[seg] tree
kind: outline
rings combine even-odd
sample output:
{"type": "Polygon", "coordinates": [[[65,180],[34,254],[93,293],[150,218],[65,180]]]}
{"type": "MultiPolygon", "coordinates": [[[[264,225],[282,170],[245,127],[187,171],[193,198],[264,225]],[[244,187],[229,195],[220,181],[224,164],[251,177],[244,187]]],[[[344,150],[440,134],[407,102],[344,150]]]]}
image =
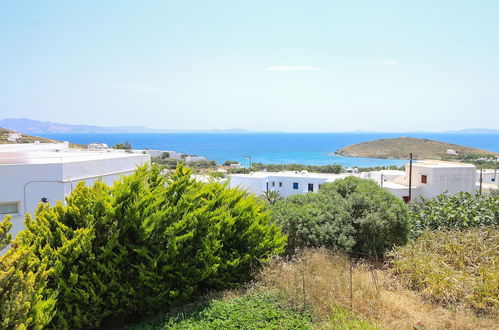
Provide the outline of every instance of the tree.
{"type": "Polygon", "coordinates": [[[294,195],[276,203],[271,209],[272,218],[289,236],[288,241],[287,252],[292,253],[296,248],[305,247],[326,247],[332,250],[346,252],[361,256],[381,256],[394,245],[404,245],[407,241],[410,229],[410,225],[407,206],[400,200],[371,181],[353,177],[349,177],[332,183],[323,184],[317,194],[294,195]]]}
{"type": "Polygon", "coordinates": [[[132,149],[132,148],[131,144],[127,141],[126,140],[123,144],[119,143],[114,145],[113,148],[116,149],[128,150],[132,149]]]}
{"type": "Polygon", "coordinates": [[[277,201],[281,199],[281,195],[279,191],[273,190],[268,190],[264,192],[263,196],[265,201],[271,205],[274,205],[277,201]]]}
{"type": "Polygon", "coordinates": [[[55,328],[71,328],[98,327],[105,319],[136,313],[147,313],[184,302],[202,290],[235,286],[250,278],[252,268],[283,250],[285,241],[278,227],[272,224],[263,204],[257,198],[237,189],[230,189],[219,183],[200,183],[192,179],[190,170],[180,165],[175,172],[165,178],[157,166],[138,168],[134,174],[118,181],[110,188],[100,181],[89,188],[80,182],[66,200],[66,204],[40,205],[33,219],[28,215],[25,222],[27,228],[16,237],[16,243],[20,248],[29,250],[31,259],[39,263],[31,263],[40,272],[45,264],[52,270],[42,281],[41,297],[51,297],[56,292],[55,308],[58,312],[51,318],[49,326],[55,328]]]}
{"type": "MultiPolygon", "coordinates": [[[[14,244],[3,256],[0,256],[0,329],[41,329],[49,323],[54,314],[55,299],[56,293],[49,291],[45,291],[47,277],[54,271],[48,265],[47,258],[38,259],[34,256],[33,251],[30,247],[18,247],[14,244]]],[[[10,242],[12,236],[8,233],[12,225],[8,217],[0,223],[0,251],[6,247],[10,242]]]]}

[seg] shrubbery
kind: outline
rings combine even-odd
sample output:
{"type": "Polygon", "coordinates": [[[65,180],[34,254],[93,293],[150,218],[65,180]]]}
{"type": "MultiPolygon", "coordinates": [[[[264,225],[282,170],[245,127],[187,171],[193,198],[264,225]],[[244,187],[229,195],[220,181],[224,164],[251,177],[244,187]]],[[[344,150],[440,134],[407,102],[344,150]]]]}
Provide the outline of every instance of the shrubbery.
{"type": "Polygon", "coordinates": [[[487,226],[499,226],[499,196],[481,196],[463,192],[453,195],[442,194],[432,199],[422,199],[413,205],[411,211],[411,217],[414,223],[414,233],[416,236],[426,229],[435,230],[445,228],[453,228],[460,229],[487,226]]]}
{"type": "MultiPolygon", "coordinates": [[[[191,179],[189,170],[179,165],[176,172],[166,179],[157,168],[139,168],[136,173],[117,182],[111,188],[100,182],[89,188],[80,183],[67,199],[67,207],[59,203],[52,207],[40,205],[34,219],[26,217],[26,228],[16,239],[17,249],[12,249],[0,260],[3,266],[8,258],[22,264],[24,259],[15,256],[18,251],[27,251],[26,266],[42,274],[30,284],[35,286],[31,295],[37,304],[45,303],[44,317],[51,328],[77,328],[98,326],[106,317],[115,317],[132,313],[143,313],[184,302],[203,289],[229,287],[250,279],[251,269],[270,256],[283,250],[285,239],[277,227],[269,224],[269,217],[261,202],[239,190],[229,189],[217,183],[198,183],[191,179]]],[[[25,276],[32,274],[20,271],[25,276]]],[[[3,281],[0,290],[5,289],[3,281]]]]}
{"type": "Polygon", "coordinates": [[[471,308],[477,312],[494,312],[499,308],[499,259],[498,254],[499,230],[495,227],[460,230],[424,231],[422,235],[405,246],[397,249],[391,253],[392,258],[390,270],[400,280],[412,289],[421,291],[422,295],[437,303],[447,306],[454,305],[460,305],[471,308]]]}
{"type": "Polygon", "coordinates": [[[330,184],[323,184],[318,194],[295,195],[276,203],[271,209],[273,220],[282,227],[289,237],[287,250],[290,254],[294,249],[302,247],[326,247],[333,250],[363,255],[382,256],[386,250],[395,245],[401,245],[406,243],[409,235],[410,226],[407,206],[402,201],[383,189],[377,186],[375,182],[352,177],[348,177],[330,184]]]}

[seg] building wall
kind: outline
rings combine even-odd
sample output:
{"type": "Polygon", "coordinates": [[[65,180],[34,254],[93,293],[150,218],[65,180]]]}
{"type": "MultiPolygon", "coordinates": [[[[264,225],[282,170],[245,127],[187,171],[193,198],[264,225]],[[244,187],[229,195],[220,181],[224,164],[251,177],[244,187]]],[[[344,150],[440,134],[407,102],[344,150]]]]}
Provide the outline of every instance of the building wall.
{"type": "MultiPolygon", "coordinates": [[[[122,176],[132,174],[137,165],[150,161],[149,155],[138,155],[106,159],[96,159],[74,162],[43,164],[5,164],[0,166],[0,202],[19,202],[19,213],[12,215],[13,228],[11,232],[14,236],[24,227],[23,220],[26,213],[33,214],[43,197],[47,199],[52,206],[59,200],[64,201],[64,197],[68,195],[78,182],[84,181],[89,185],[100,179],[107,184],[111,184],[122,176]]],[[[2,219],[5,215],[0,215],[2,219]]]]}
{"type": "Polygon", "coordinates": [[[302,177],[294,177],[274,176],[270,175],[266,177],[239,176],[235,175],[230,176],[230,187],[233,188],[238,186],[258,196],[264,193],[267,189],[267,182],[268,184],[268,190],[274,190],[279,192],[282,197],[286,197],[297,194],[303,194],[309,192],[308,187],[309,183],[313,185],[313,192],[317,192],[320,185],[326,182],[326,178],[317,178],[304,176],[302,177]],[[293,185],[294,182],[298,183],[298,189],[294,189],[293,185]],[[281,188],[278,183],[283,183],[281,188]]]}
{"type": "Polygon", "coordinates": [[[420,193],[427,198],[432,198],[446,191],[449,194],[455,194],[459,192],[474,192],[476,189],[476,170],[474,166],[464,167],[466,166],[448,167],[434,167],[418,166],[417,163],[413,165],[412,178],[412,184],[420,187],[420,193]],[[422,175],[427,175],[427,184],[421,182],[422,175]]]}

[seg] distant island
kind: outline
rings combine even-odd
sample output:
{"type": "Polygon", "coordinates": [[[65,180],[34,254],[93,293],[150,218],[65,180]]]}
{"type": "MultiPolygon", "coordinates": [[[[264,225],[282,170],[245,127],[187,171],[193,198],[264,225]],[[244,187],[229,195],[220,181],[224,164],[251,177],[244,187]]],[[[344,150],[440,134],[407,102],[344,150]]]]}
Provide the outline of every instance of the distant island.
{"type": "Polygon", "coordinates": [[[407,137],[399,137],[388,139],[380,139],[347,146],[336,151],[335,154],[343,156],[354,157],[372,158],[393,159],[407,159],[412,151],[414,159],[463,159],[471,157],[497,157],[499,154],[490,151],[432,140],[407,137]]]}

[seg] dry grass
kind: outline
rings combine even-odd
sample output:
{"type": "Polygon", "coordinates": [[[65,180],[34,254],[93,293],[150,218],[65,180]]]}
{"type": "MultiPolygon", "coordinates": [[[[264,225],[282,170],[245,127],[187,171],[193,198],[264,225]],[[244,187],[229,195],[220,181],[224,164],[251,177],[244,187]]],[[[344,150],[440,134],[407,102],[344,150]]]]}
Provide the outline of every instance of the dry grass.
{"type": "Polygon", "coordinates": [[[308,306],[312,309],[316,317],[327,327],[334,326],[334,310],[338,308],[351,309],[354,314],[380,327],[395,329],[494,329],[498,320],[493,317],[485,318],[479,318],[466,311],[451,311],[424,301],[419,295],[400,286],[385,271],[372,269],[368,264],[356,264],[351,266],[350,262],[344,257],[333,254],[323,249],[317,250],[306,250],[299,254],[295,260],[288,261],[281,259],[277,259],[265,267],[259,276],[264,288],[276,292],[287,299],[288,303],[297,307],[308,306]],[[352,267],[352,291],[350,291],[350,267],[352,267]]]}
{"type": "Polygon", "coordinates": [[[478,313],[483,314],[497,313],[499,309],[499,232],[498,228],[477,228],[465,230],[435,231],[424,232],[421,237],[392,252],[392,258],[390,271],[398,277],[407,287],[420,291],[424,297],[439,304],[459,309],[471,309],[478,313]]]}

